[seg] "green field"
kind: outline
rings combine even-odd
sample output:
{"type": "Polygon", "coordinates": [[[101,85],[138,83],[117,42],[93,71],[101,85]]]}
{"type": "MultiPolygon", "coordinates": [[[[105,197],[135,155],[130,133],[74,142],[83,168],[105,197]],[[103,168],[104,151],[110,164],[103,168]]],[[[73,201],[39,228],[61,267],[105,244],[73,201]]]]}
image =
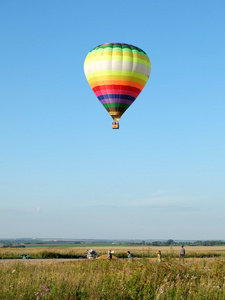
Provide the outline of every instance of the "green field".
{"type": "MultiPolygon", "coordinates": [[[[34,247],[32,248],[0,248],[0,255],[0,296],[1,300],[28,299],[57,299],[62,300],[71,299],[111,299],[124,299],[128,300],[133,299],[162,299],[166,300],[179,299],[201,299],[216,300],[225,299],[225,247],[186,247],[187,255],[184,262],[179,262],[178,255],[179,247],[160,247],[164,259],[159,266],[155,257],[159,247],[128,247],[136,257],[131,263],[126,259],[116,259],[112,261],[102,260],[75,260],[69,261],[64,259],[54,260],[45,259],[61,255],[65,258],[83,256],[89,247],[67,247],[47,248],[34,247]],[[40,260],[28,259],[16,261],[12,259],[17,257],[26,252],[33,258],[40,258],[40,260]],[[9,261],[3,258],[11,258],[9,261]]],[[[119,247],[114,245],[111,249],[115,251],[115,257],[120,253],[126,257],[127,246],[119,247]]],[[[98,251],[100,255],[105,255],[110,245],[104,246],[96,245],[96,247],[91,247],[98,251]]]]}
{"type": "Polygon", "coordinates": [[[141,259],[130,262],[123,260],[114,261],[88,260],[69,262],[58,262],[18,263],[0,264],[0,299],[6,299],[10,300],[15,299],[58,299],[62,300],[71,299],[144,299],[206,299],[210,300],[219,299],[225,299],[225,259],[212,259],[190,260],[180,264],[177,259],[168,259],[159,265],[155,260],[141,259]]]}

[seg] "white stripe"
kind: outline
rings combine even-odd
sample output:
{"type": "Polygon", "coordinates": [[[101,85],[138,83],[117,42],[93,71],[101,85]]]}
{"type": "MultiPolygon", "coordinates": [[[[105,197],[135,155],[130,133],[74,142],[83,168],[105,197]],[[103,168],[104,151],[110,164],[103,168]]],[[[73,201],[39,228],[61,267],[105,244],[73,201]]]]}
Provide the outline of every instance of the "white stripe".
{"type": "Polygon", "coordinates": [[[116,60],[106,60],[102,61],[98,61],[89,63],[84,66],[84,71],[86,76],[90,73],[100,71],[114,70],[121,71],[127,71],[139,73],[149,77],[150,75],[151,70],[148,66],[135,62],[116,60]]]}

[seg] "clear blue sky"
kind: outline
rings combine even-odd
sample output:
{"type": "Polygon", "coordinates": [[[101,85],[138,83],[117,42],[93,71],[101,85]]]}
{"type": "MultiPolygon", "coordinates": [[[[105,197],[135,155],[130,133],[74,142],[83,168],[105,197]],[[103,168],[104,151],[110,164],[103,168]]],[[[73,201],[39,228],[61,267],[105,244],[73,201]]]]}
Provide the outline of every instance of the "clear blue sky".
{"type": "Polygon", "coordinates": [[[0,1],[0,201],[0,238],[35,237],[76,238],[171,239],[224,239],[225,225],[224,213],[225,208],[225,2],[221,0],[213,1],[189,1],[117,0],[110,2],[101,0],[91,1],[35,1],[0,1]],[[98,101],[84,77],[83,64],[87,53],[96,46],[107,42],[123,42],[138,46],[148,54],[152,65],[151,77],[139,97],[122,117],[119,130],[111,130],[112,119],[98,101]]]}

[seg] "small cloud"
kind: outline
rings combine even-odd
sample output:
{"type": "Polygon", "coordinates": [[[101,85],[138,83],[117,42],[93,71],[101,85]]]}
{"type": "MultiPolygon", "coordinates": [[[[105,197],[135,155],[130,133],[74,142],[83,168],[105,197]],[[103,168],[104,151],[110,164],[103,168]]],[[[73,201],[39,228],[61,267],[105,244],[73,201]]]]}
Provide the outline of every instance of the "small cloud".
{"type": "Polygon", "coordinates": [[[199,209],[198,205],[196,205],[197,199],[195,198],[186,196],[164,195],[163,196],[164,192],[160,191],[161,192],[157,192],[158,196],[151,197],[147,199],[141,199],[130,203],[130,206],[137,207],[146,207],[154,209],[164,209],[168,210],[187,211],[198,211],[199,209]]]}
{"type": "Polygon", "coordinates": [[[180,196],[175,194],[175,192],[171,190],[170,191],[161,189],[154,191],[149,197],[140,197],[132,195],[127,195],[125,200],[121,195],[121,201],[118,201],[119,197],[117,197],[116,201],[108,202],[104,202],[100,200],[95,203],[84,203],[80,205],[90,208],[109,209],[121,209],[125,208],[132,209],[157,209],[164,210],[190,212],[202,210],[201,200],[205,200],[199,197],[187,196],[182,195],[180,196]]]}
{"type": "Polygon", "coordinates": [[[39,207],[29,208],[29,209],[21,205],[21,207],[9,208],[5,208],[1,210],[0,211],[0,223],[8,222],[9,221],[13,223],[14,222],[22,222],[21,224],[26,220],[32,220],[32,221],[36,220],[36,221],[43,217],[44,217],[44,215],[43,210],[39,207]]]}
{"type": "Polygon", "coordinates": [[[34,208],[21,208],[17,209],[19,208],[11,209],[6,209],[6,213],[14,214],[18,214],[17,215],[19,214],[21,215],[23,214],[27,214],[32,215],[41,213],[42,211],[41,207],[38,207],[34,208]]]}
{"type": "Polygon", "coordinates": [[[37,207],[33,209],[26,209],[24,212],[28,214],[39,214],[41,212],[41,208],[39,207],[37,207]]]}
{"type": "Polygon", "coordinates": [[[150,197],[146,199],[142,199],[135,201],[131,202],[130,205],[135,206],[157,206],[164,207],[177,205],[177,203],[183,203],[187,200],[186,197],[170,196],[164,196],[160,195],[158,196],[150,197]]]}

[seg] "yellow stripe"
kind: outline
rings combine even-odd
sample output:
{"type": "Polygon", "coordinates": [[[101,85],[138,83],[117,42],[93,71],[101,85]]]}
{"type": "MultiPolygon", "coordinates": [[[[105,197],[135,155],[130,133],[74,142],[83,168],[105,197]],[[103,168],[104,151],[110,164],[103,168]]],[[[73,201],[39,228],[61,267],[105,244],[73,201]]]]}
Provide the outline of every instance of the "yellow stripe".
{"type": "Polygon", "coordinates": [[[145,57],[145,56],[134,53],[135,54],[127,53],[129,52],[121,54],[121,52],[120,52],[115,53],[114,51],[112,55],[112,52],[106,51],[106,52],[90,54],[86,57],[84,64],[85,65],[89,63],[97,61],[110,60],[114,60],[129,61],[136,62],[140,63],[149,67],[151,67],[151,66],[149,58],[145,57]]]}
{"type": "Polygon", "coordinates": [[[137,83],[141,84],[144,87],[147,81],[148,80],[143,80],[139,78],[132,77],[126,76],[115,76],[110,75],[106,76],[97,76],[93,78],[89,79],[88,80],[88,81],[91,86],[95,83],[97,84],[95,85],[101,85],[101,84],[105,85],[109,84],[113,81],[125,81],[137,83]]]}
{"type": "Polygon", "coordinates": [[[147,76],[140,73],[132,72],[128,71],[124,71],[110,70],[107,71],[103,70],[105,71],[100,71],[92,72],[86,75],[88,81],[90,80],[88,79],[99,78],[103,78],[107,79],[109,75],[111,79],[111,75],[112,76],[117,80],[121,79],[122,81],[121,77],[137,78],[142,79],[142,80],[147,82],[148,78],[147,76]]]}
{"type": "Polygon", "coordinates": [[[119,111],[108,111],[110,115],[121,115],[121,112],[119,111]]]}
{"type": "Polygon", "coordinates": [[[143,60],[136,58],[129,57],[115,56],[112,59],[112,56],[102,56],[97,59],[95,58],[90,58],[92,59],[86,58],[86,59],[84,63],[84,67],[85,66],[90,63],[98,61],[103,61],[107,60],[114,61],[118,60],[119,61],[127,61],[136,62],[144,65],[150,68],[151,68],[151,64],[149,60],[149,62],[147,62],[144,60],[143,60]]]}
{"type": "Polygon", "coordinates": [[[122,113],[119,111],[108,111],[108,113],[112,116],[122,117],[121,116],[122,113]]]}

